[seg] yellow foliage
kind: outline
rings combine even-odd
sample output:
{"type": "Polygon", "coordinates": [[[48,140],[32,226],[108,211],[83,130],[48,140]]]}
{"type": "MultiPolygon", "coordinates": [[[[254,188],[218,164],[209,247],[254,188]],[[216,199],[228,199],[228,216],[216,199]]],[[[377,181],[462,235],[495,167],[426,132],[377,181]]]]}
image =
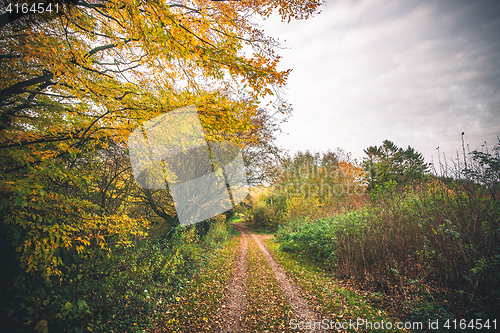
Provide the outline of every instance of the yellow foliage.
{"type": "Polygon", "coordinates": [[[189,0],[180,2],[119,0],[115,1],[81,2],[62,5],[60,15],[39,16],[34,20],[3,26],[0,52],[8,61],[0,60],[0,170],[1,214],[7,213],[3,222],[10,225],[18,238],[12,242],[26,272],[37,272],[48,278],[62,275],[69,255],[91,256],[94,251],[108,251],[111,246],[131,246],[135,238],[146,237],[148,222],[142,218],[132,218],[125,214],[105,214],[89,201],[71,193],[74,188],[90,195],[96,193],[94,175],[85,172],[85,163],[98,158],[99,152],[109,148],[110,143],[123,145],[132,131],[145,121],[165,112],[188,105],[197,105],[208,141],[230,140],[241,145],[254,139],[252,118],[257,112],[259,98],[267,97],[284,85],[290,72],[277,70],[279,57],[274,51],[275,43],[252,23],[250,12],[266,17],[276,8],[283,19],[305,18],[316,11],[321,2],[317,0],[286,1],[282,0],[234,1],[189,0]],[[245,46],[252,46],[252,53],[241,54],[245,46]]]}

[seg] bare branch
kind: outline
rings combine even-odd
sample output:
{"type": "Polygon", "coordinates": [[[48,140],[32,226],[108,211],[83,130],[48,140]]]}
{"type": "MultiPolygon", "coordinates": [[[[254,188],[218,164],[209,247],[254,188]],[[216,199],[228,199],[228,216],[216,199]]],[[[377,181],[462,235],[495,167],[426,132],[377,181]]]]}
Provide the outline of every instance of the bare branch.
{"type": "Polygon", "coordinates": [[[25,92],[23,88],[51,80],[53,78],[53,74],[51,73],[47,73],[47,74],[17,83],[9,87],[2,90],[0,90],[0,101],[2,101],[6,99],[15,94],[23,93],[25,92]]]}

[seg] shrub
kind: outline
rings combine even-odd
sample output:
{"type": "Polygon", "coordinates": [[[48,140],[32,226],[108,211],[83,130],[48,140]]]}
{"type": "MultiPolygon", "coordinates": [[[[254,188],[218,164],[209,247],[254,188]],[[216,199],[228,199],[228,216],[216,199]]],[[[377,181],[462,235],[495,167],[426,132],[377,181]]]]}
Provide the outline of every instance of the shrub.
{"type": "MultiPolygon", "coordinates": [[[[57,284],[37,279],[32,275],[20,275],[17,279],[13,291],[17,295],[3,305],[15,322],[25,327],[23,331],[32,331],[37,324],[46,325],[49,332],[82,332],[91,330],[101,332],[120,331],[141,332],[153,324],[155,316],[167,302],[173,299],[174,295],[186,285],[203,262],[203,253],[209,250],[202,247],[195,226],[179,227],[174,229],[169,241],[148,239],[140,241],[134,246],[122,248],[114,248],[106,255],[95,256],[87,260],[79,262],[78,270],[71,274],[69,279],[57,284]],[[41,287],[36,288],[28,287],[37,284],[41,287]]],[[[219,235],[213,239],[221,240],[225,224],[215,223],[217,231],[212,233],[219,235]]]]}
{"type": "Polygon", "coordinates": [[[280,219],[278,215],[278,210],[273,206],[268,206],[263,202],[261,200],[257,200],[250,211],[250,217],[249,215],[248,225],[256,229],[263,229],[273,231],[277,229],[280,219]]]}
{"type": "Polygon", "coordinates": [[[211,247],[215,247],[226,241],[231,236],[228,230],[228,223],[224,215],[220,215],[216,217],[212,223],[208,232],[204,238],[206,245],[211,247]]]}
{"type": "Polygon", "coordinates": [[[473,191],[456,184],[446,186],[437,180],[417,188],[398,189],[394,186],[378,187],[373,194],[372,205],[361,210],[323,219],[300,223],[294,222],[282,226],[276,235],[283,250],[301,253],[318,262],[326,268],[335,270],[339,277],[352,277],[375,288],[381,288],[388,292],[387,286],[407,284],[411,281],[427,280],[430,286],[462,296],[462,301],[477,312],[493,314],[499,307],[500,286],[500,201],[492,199],[486,190],[477,185],[473,191]]]}

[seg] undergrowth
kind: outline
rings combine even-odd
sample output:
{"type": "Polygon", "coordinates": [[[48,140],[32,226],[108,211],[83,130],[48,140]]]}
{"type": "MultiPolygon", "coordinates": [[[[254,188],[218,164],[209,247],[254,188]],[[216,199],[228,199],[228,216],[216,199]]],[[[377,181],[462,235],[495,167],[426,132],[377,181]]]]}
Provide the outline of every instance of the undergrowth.
{"type": "Polygon", "coordinates": [[[447,185],[439,181],[433,181],[419,187],[401,189],[390,183],[375,189],[371,195],[371,205],[359,210],[327,218],[310,221],[297,220],[280,226],[277,236],[283,250],[304,255],[318,263],[327,270],[334,271],[337,277],[354,280],[373,291],[405,299],[402,313],[409,318],[446,318],[452,315],[461,315],[470,318],[490,318],[500,313],[500,201],[479,185],[454,183],[447,185]]]}
{"type": "Polygon", "coordinates": [[[166,305],[176,301],[179,293],[189,286],[195,276],[210,262],[217,251],[231,236],[226,221],[222,219],[215,219],[206,235],[201,239],[195,227],[176,227],[169,236],[168,240],[164,238],[139,240],[134,246],[111,249],[109,253],[97,255],[78,264],[78,270],[62,283],[35,280],[34,276],[20,275],[11,290],[16,295],[2,304],[3,310],[7,312],[12,322],[19,324],[17,329],[12,331],[28,331],[30,327],[35,327],[36,332],[142,332],[156,327],[158,315],[164,311],[166,305]],[[38,289],[28,288],[32,284],[39,284],[38,289]]]}

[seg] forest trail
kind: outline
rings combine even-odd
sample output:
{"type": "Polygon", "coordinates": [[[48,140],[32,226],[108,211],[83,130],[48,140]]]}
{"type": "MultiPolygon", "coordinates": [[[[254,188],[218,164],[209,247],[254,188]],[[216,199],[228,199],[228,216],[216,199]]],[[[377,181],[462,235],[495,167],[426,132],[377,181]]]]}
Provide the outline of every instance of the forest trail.
{"type": "MultiPolygon", "coordinates": [[[[289,277],[286,273],[271,256],[269,252],[263,244],[262,240],[269,237],[258,235],[253,233],[247,228],[238,224],[233,224],[234,228],[240,233],[240,247],[234,270],[223,299],[220,303],[217,313],[218,323],[218,332],[247,332],[246,321],[249,294],[248,291],[248,272],[255,270],[260,270],[264,267],[257,267],[249,266],[247,262],[248,236],[253,240],[260,250],[260,255],[264,257],[293,313],[292,317],[298,321],[317,322],[321,320],[308,303],[303,297],[300,289],[289,277]]],[[[290,327],[282,327],[279,331],[288,331],[290,327]]],[[[315,330],[309,330],[309,332],[320,332],[315,330]]],[[[271,293],[269,297],[273,297],[271,293]]],[[[275,303],[279,304],[279,300],[275,303]]]]}
{"type": "Polygon", "coordinates": [[[217,311],[217,316],[219,319],[218,331],[224,333],[237,332],[241,332],[242,324],[246,310],[247,302],[247,263],[247,251],[248,247],[247,242],[247,234],[242,231],[239,225],[234,224],[235,229],[240,233],[240,249],[236,261],[234,270],[229,283],[227,291],[217,311]]]}

